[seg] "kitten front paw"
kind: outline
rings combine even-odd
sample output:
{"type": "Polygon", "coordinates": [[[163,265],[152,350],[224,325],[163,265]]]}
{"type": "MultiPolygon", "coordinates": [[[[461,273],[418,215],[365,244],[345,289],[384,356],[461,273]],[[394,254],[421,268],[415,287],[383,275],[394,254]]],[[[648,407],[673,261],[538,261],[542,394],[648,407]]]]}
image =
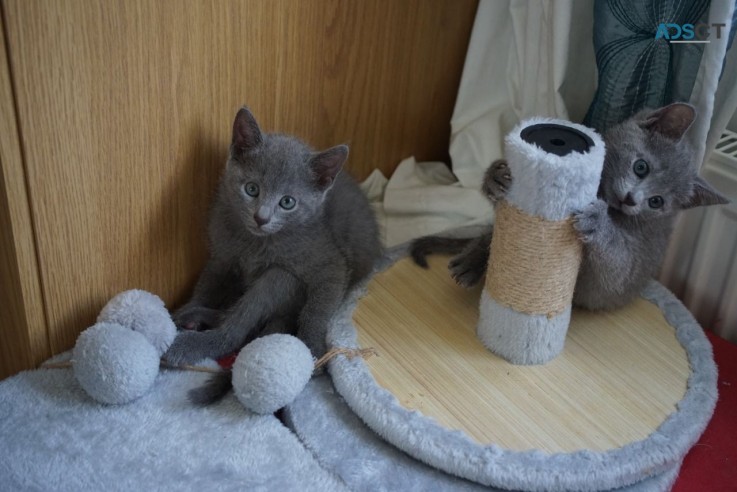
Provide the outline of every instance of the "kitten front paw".
{"type": "Polygon", "coordinates": [[[193,330],[198,331],[216,328],[220,320],[220,311],[215,309],[209,308],[203,306],[186,304],[179,309],[173,314],[172,318],[178,329],[185,330],[193,330]]]}
{"type": "Polygon", "coordinates": [[[580,240],[585,243],[589,243],[593,241],[605,226],[608,219],[608,205],[603,200],[597,200],[586,206],[583,210],[573,213],[573,226],[580,240]]]}
{"type": "Polygon", "coordinates": [[[489,201],[494,204],[504,198],[508,192],[512,184],[513,179],[507,161],[500,159],[493,162],[486,171],[484,176],[484,180],[482,184],[482,191],[489,201]]]}
{"type": "Polygon", "coordinates": [[[463,254],[451,259],[448,265],[451,275],[458,285],[463,287],[470,288],[478,284],[484,275],[486,267],[486,262],[479,262],[473,255],[463,254]]]}
{"type": "Polygon", "coordinates": [[[178,333],[172,344],[167,351],[163,354],[162,359],[170,365],[175,366],[191,365],[207,357],[202,355],[200,351],[202,344],[203,333],[192,331],[183,331],[178,333]]]}

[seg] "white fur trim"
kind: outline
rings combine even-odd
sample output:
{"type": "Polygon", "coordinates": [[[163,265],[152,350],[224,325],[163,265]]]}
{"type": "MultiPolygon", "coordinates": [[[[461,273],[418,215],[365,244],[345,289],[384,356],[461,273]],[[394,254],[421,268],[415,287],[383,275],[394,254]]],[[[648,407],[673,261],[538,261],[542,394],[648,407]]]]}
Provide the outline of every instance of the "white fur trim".
{"type": "Polygon", "coordinates": [[[567,331],[570,321],[571,311],[570,307],[549,320],[546,315],[530,315],[518,312],[495,301],[484,288],[480,301],[479,322],[477,326],[477,336],[488,349],[513,364],[526,365],[544,364],[552,360],[562,351],[567,331]]]}
{"type": "Polygon", "coordinates": [[[599,183],[605,155],[605,145],[600,136],[592,129],[562,120],[538,117],[525,120],[515,127],[505,138],[505,155],[513,177],[513,183],[505,199],[530,215],[539,216],[551,221],[566,219],[573,211],[581,209],[595,199],[599,183]],[[536,124],[557,124],[575,129],[587,135],[595,143],[587,153],[573,152],[563,157],[544,151],[536,145],[526,142],[521,138],[520,133],[524,128],[536,124]]]}

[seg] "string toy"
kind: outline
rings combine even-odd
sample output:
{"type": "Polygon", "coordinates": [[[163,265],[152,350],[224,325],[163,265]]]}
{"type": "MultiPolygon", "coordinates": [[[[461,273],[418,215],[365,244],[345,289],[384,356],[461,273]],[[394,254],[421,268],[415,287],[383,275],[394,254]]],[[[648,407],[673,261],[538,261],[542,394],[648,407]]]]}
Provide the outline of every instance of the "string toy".
{"type": "MultiPolygon", "coordinates": [[[[50,369],[71,368],[79,384],[88,395],[98,402],[111,405],[127,404],[145,395],[153,386],[161,368],[217,374],[223,373],[223,369],[201,366],[171,366],[160,359],[176,337],[176,328],[163,302],[156,295],[140,290],[129,290],[116,295],[102,310],[95,324],[81,333],[74,347],[71,361],[45,363],[40,367],[50,369]]],[[[239,352],[232,367],[232,378],[235,395],[244,406],[253,412],[261,414],[272,413],[293,401],[304,388],[314,372],[337,356],[368,358],[376,353],[374,349],[356,349],[334,348],[316,361],[305,344],[294,336],[283,334],[272,334],[252,341],[239,352]]]]}

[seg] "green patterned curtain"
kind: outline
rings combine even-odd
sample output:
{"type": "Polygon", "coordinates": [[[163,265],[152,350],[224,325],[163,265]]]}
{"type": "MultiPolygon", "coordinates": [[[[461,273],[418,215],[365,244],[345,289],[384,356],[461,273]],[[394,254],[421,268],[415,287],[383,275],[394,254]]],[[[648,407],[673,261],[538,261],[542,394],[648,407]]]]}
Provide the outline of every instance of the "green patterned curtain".
{"type": "Polygon", "coordinates": [[[599,76],[598,87],[583,124],[602,132],[645,107],[655,108],[677,101],[689,101],[694,86],[705,45],[697,43],[691,44],[670,43],[666,38],[655,39],[660,23],[685,24],[696,24],[707,21],[710,0],[597,0],[594,9],[594,43],[599,76]]]}

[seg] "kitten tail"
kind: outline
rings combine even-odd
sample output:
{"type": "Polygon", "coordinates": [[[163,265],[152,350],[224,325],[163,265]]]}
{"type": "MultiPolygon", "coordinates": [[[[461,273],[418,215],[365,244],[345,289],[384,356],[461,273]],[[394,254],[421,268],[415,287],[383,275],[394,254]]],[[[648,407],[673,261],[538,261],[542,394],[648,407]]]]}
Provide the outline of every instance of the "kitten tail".
{"type": "Polygon", "coordinates": [[[190,402],[197,405],[204,406],[214,403],[222,399],[232,387],[232,373],[230,369],[221,373],[213,375],[204,385],[190,390],[188,394],[190,402]]]}
{"type": "Polygon", "coordinates": [[[410,248],[410,253],[415,263],[424,268],[428,268],[426,256],[437,253],[444,254],[459,254],[471,240],[470,238],[452,238],[432,236],[425,236],[412,241],[410,248]]]}

